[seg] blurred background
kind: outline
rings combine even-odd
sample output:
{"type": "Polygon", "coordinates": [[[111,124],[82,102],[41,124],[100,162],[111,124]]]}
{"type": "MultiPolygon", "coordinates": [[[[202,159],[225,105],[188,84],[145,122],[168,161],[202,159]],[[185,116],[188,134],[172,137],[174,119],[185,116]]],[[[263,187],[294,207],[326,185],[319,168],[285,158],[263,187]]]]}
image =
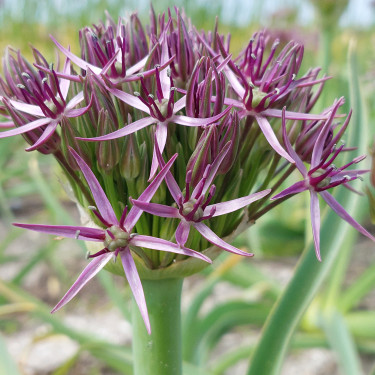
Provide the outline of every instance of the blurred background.
{"type": "MultiPolygon", "coordinates": [[[[21,136],[0,140],[0,316],[0,375],[62,375],[131,374],[131,326],[128,322],[130,294],[123,281],[104,272],[83,290],[78,301],[74,301],[55,316],[50,316],[49,311],[75,279],[85,263],[83,245],[71,240],[61,241],[35,233],[30,233],[11,226],[12,221],[59,224],[79,223],[79,216],[66,188],[58,178],[59,170],[51,158],[35,153],[24,153],[25,144],[21,136]]],[[[198,29],[212,30],[218,15],[220,33],[231,33],[231,51],[235,56],[248,42],[254,31],[265,28],[284,43],[295,40],[305,44],[305,56],[301,71],[302,75],[309,67],[322,66],[322,72],[334,77],[327,84],[315,112],[331,104],[336,97],[349,96],[347,47],[355,40],[358,59],[358,74],[365,111],[371,125],[375,119],[375,3],[368,0],[253,1],[245,0],[220,0],[213,2],[203,0],[169,1],[159,0],[153,4],[156,14],[174,6],[183,7],[198,29]]],[[[223,257],[214,270],[186,280],[183,307],[188,316],[192,305],[201,307],[200,318],[207,317],[206,325],[212,324],[236,301],[261,301],[261,309],[254,314],[241,305],[242,320],[235,314],[216,333],[199,343],[204,349],[201,357],[186,360],[187,371],[200,375],[198,367],[206,366],[205,374],[244,374],[248,355],[271,306],[289,279],[306,242],[305,230],[308,226],[304,197],[297,197],[275,210],[256,226],[236,239],[236,245],[251,249],[257,256],[249,262],[239,262],[223,257]],[[243,355],[230,353],[234,343],[241,343],[243,355]],[[240,333],[239,324],[248,326],[247,334],[240,333]],[[225,272],[220,269],[222,263],[227,265],[225,272]],[[217,361],[222,355],[227,361],[217,361]]],[[[78,29],[102,20],[107,10],[114,19],[137,11],[144,24],[148,23],[149,1],[85,0],[0,0],[0,51],[3,56],[8,45],[20,50],[25,57],[31,57],[30,43],[52,62],[56,53],[49,33],[65,46],[70,45],[73,52],[78,53],[78,29]]],[[[283,368],[283,375],[301,374],[310,375],[345,374],[314,318],[308,313],[293,344],[293,349],[283,368]]],[[[375,264],[374,244],[361,239],[357,244],[347,275],[345,287],[375,264]]],[[[360,333],[353,327],[353,331],[363,373],[373,374],[375,346],[375,329],[360,333]]],[[[375,309],[374,279],[369,276],[366,291],[356,306],[365,311],[375,309]]],[[[373,231],[370,215],[364,218],[365,227],[373,231]]],[[[375,125],[367,144],[370,152],[375,125]]],[[[369,206],[367,198],[363,196],[363,205],[369,206]]],[[[346,110],[351,106],[348,100],[346,110]]]]}

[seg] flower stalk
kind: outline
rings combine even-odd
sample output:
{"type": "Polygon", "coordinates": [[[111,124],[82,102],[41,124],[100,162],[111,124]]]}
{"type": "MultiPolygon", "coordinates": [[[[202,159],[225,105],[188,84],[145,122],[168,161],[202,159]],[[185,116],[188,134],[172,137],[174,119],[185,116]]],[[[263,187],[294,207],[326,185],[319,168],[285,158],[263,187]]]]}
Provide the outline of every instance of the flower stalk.
{"type": "Polygon", "coordinates": [[[150,336],[145,327],[142,317],[134,300],[133,301],[132,317],[133,329],[133,357],[134,375],[143,375],[147,374],[160,375],[182,375],[181,321],[180,302],[183,279],[165,279],[161,280],[142,280],[142,284],[145,295],[152,331],[150,336]]]}

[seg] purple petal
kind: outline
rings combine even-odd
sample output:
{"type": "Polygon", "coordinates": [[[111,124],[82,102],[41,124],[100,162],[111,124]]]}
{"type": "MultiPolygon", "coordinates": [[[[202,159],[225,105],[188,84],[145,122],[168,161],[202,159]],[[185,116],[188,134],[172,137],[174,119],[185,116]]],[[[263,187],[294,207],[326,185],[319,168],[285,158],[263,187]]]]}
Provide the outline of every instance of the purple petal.
{"type": "MultiPolygon", "coordinates": [[[[165,144],[166,144],[168,128],[167,127],[167,122],[158,122],[155,133],[155,138],[159,148],[161,154],[164,150],[165,144]]],[[[149,181],[153,178],[157,170],[158,166],[158,164],[156,152],[156,147],[154,144],[152,163],[150,171],[150,174],[149,181]]]]}
{"type": "Polygon", "coordinates": [[[268,189],[263,191],[252,194],[248,196],[243,197],[236,199],[207,206],[204,211],[204,216],[208,215],[213,207],[215,207],[215,212],[213,216],[214,217],[226,214],[235,211],[244,207],[262,198],[270,193],[272,189],[268,189]]]}
{"type": "MultiPolygon", "coordinates": [[[[151,70],[142,71],[141,73],[132,75],[133,74],[129,71],[133,68],[129,68],[128,70],[127,68],[126,74],[127,74],[125,78],[118,79],[113,81],[118,84],[119,83],[139,81],[140,79],[141,74],[143,78],[146,78],[154,75],[155,73],[155,68],[149,69],[151,70]]],[[[170,63],[174,60],[175,56],[174,54],[172,57],[163,64],[160,65],[159,70],[160,71],[161,71],[171,64],[170,63]]]]}
{"type": "MultiPolygon", "coordinates": [[[[233,106],[239,108],[244,108],[244,106],[242,102],[235,99],[229,98],[224,98],[224,104],[226,105],[233,106]]],[[[212,102],[216,101],[216,96],[212,96],[211,99],[212,102]]]]}
{"type": "Polygon", "coordinates": [[[91,169],[79,155],[76,151],[69,147],[71,153],[75,159],[81,170],[84,175],[87,182],[93,195],[94,200],[100,213],[105,220],[107,222],[115,225],[119,224],[115,214],[111,205],[106,195],[91,169]]]}
{"type": "Polygon", "coordinates": [[[200,234],[210,242],[216,246],[223,249],[224,250],[235,254],[249,257],[254,255],[255,254],[245,252],[229,244],[216,235],[213,231],[204,224],[201,222],[197,223],[195,222],[191,224],[197,229],[200,234]]]}
{"type": "Polygon", "coordinates": [[[118,60],[118,53],[120,52],[119,48],[108,61],[104,66],[102,69],[101,73],[102,75],[106,75],[109,69],[110,69],[114,62],[118,60]]]}
{"type": "MultiPolygon", "coordinates": [[[[201,195],[204,195],[207,191],[211,185],[222,162],[226,156],[230,148],[232,142],[230,141],[225,144],[225,145],[213,162],[210,169],[209,175],[208,175],[203,188],[202,191],[201,195]]],[[[194,189],[192,195],[193,196],[197,195],[197,191],[199,188],[199,183],[194,189]]]]}
{"type": "Polygon", "coordinates": [[[146,62],[147,62],[149,56],[148,55],[131,67],[128,68],[126,72],[128,76],[136,73],[144,67],[146,62]]]}
{"type": "Polygon", "coordinates": [[[184,96],[175,103],[173,108],[173,112],[176,113],[183,109],[184,107],[185,109],[186,103],[186,95],[184,96]]]}
{"type": "Polygon", "coordinates": [[[280,155],[286,159],[291,163],[294,163],[294,161],[281,146],[271,126],[267,119],[263,116],[255,115],[255,117],[265,137],[273,149],[280,155]]]}
{"type": "Polygon", "coordinates": [[[66,108],[69,110],[75,107],[81,102],[84,100],[84,95],[82,91],[81,91],[69,101],[66,108]]]}
{"type": "Polygon", "coordinates": [[[43,118],[31,122],[20,127],[13,129],[1,132],[0,133],[0,138],[10,137],[11,136],[15,135],[22,134],[35,129],[44,125],[46,125],[52,121],[52,119],[48,118],[43,118]]]}
{"type": "Polygon", "coordinates": [[[175,235],[176,241],[180,246],[184,246],[188,239],[189,234],[190,230],[190,224],[185,221],[186,220],[181,220],[177,228],[175,235]]]}
{"type": "MultiPolygon", "coordinates": [[[[285,111],[285,115],[286,119],[295,120],[323,120],[327,119],[327,114],[316,114],[302,113],[289,111],[285,111]]],[[[265,116],[280,118],[282,117],[282,110],[269,108],[263,111],[262,110],[262,115],[265,116]]]]}
{"type": "Polygon", "coordinates": [[[9,121],[0,121],[0,129],[5,128],[10,128],[15,126],[14,123],[15,122],[9,121]]]}
{"type": "Polygon", "coordinates": [[[282,113],[282,130],[283,140],[289,154],[293,159],[295,162],[296,166],[303,176],[305,179],[307,176],[307,170],[305,166],[300,158],[293,148],[288,137],[286,130],[285,108],[284,106],[282,113]]]}
{"type": "Polygon", "coordinates": [[[72,118],[81,116],[87,112],[91,107],[93,102],[93,96],[91,96],[90,101],[87,106],[80,108],[74,109],[70,109],[65,112],[66,117],[72,118]]]}
{"type": "Polygon", "coordinates": [[[302,180],[285,189],[281,192],[270,199],[271,201],[282,198],[288,195],[295,194],[302,192],[308,189],[306,185],[305,180],[302,180]]]}
{"type": "Polygon", "coordinates": [[[315,247],[316,255],[318,260],[321,261],[320,250],[320,216],[319,201],[317,193],[314,191],[310,191],[310,198],[311,196],[310,204],[311,224],[312,226],[313,236],[315,247]]]}
{"type": "Polygon", "coordinates": [[[223,117],[230,111],[232,107],[227,107],[224,111],[217,115],[212,117],[204,118],[194,118],[186,116],[178,115],[174,115],[168,120],[171,122],[186,126],[204,126],[209,125],[219,120],[223,117]]]}
{"type": "Polygon", "coordinates": [[[54,122],[49,123],[44,131],[37,141],[30,147],[26,148],[26,151],[32,151],[36,149],[49,140],[55,132],[56,129],[58,124],[56,121],[52,121],[54,122]]]}
{"type": "Polygon", "coordinates": [[[178,218],[179,216],[179,212],[177,208],[155,203],[149,203],[139,200],[131,199],[132,204],[137,207],[144,211],[153,215],[161,217],[174,218],[178,218]]]}
{"type": "Polygon", "coordinates": [[[113,253],[108,253],[97,257],[92,260],[85,268],[76,281],[59,302],[53,309],[50,313],[54,313],[66,304],[73,298],[74,298],[77,294],[87,282],[91,280],[110,260],[113,256],[113,253]]]}
{"type": "MultiPolygon", "coordinates": [[[[70,85],[70,80],[66,79],[61,79],[59,83],[60,87],[60,90],[63,98],[66,100],[68,93],[70,85]]],[[[63,72],[64,75],[70,75],[70,60],[67,58],[64,65],[63,72]]]]}
{"type": "Polygon", "coordinates": [[[135,300],[137,304],[146,327],[148,333],[151,334],[151,327],[148,314],[147,307],[144,294],[142,285],[133,259],[129,248],[127,247],[121,251],[120,250],[120,255],[125,274],[133,294],[135,300]]]}
{"type": "Polygon", "coordinates": [[[96,74],[100,74],[101,73],[101,69],[93,65],[88,63],[75,55],[65,48],[51,35],[50,36],[50,37],[55,44],[65,56],[67,56],[70,60],[81,68],[81,69],[86,70],[89,68],[96,74]]]}
{"type": "Polygon", "coordinates": [[[351,217],[347,211],[337,202],[331,194],[326,191],[322,191],[324,192],[320,192],[321,195],[328,205],[343,219],[347,222],[359,232],[373,241],[375,241],[375,238],[358,223],[355,219],[351,217]]]}
{"type": "Polygon", "coordinates": [[[29,104],[13,100],[9,100],[10,104],[11,102],[12,107],[22,112],[30,114],[34,116],[45,117],[44,113],[43,112],[40,108],[39,106],[29,104]]]}
{"type": "MultiPolygon", "coordinates": [[[[176,158],[177,158],[178,154],[174,154],[165,166],[161,170],[155,178],[150,184],[138,198],[139,201],[150,202],[150,201],[158,188],[164,179],[176,158]]],[[[142,213],[141,209],[135,206],[133,206],[130,211],[125,220],[124,225],[127,231],[130,232],[137,222],[142,213]]]]}
{"type": "MultiPolygon", "coordinates": [[[[160,80],[162,89],[163,97],[165,98],[169,98],[170,88],[170,80],[168,76],[166,68],[160,72],[160,80]]],[[[167,60],[168,62],[169,56],[167,40],[165,33],[163,39],[161,43],[162,47],[161,58],[161,64],[164,64],[167,60]]]]}
{"type": "Polygon", "coordinates": [[[228,66],[225,66],[224,68],[224,72],[229,82],[233,89],[237,94],[239,98],[243,99],[245,95],[245,89],[243,86],[232,71],[228,66]]]}
{"type": "Polygon", "coordinates": [[[43,233],[69,238],[73,238],[82,240],[95,241],[104,241],[105,237],[104,230],[95,228],[84,227],[80,226],[68,226],[33,224],[13,223],[14,226],[43,233]]]}
{"type": "Polygon", "coordinates": [[[144,104],[141,101],[138,97],[127,93],[123,91],[119,90],[115,88],[111,88],[107,86],[107,90],[122,101],[132,107],[140,110],[150,115],[150,112],[148,107],[144,104]]]}
{"type": "Polygon", "coordinates": [[[97,141],[110,140],[122,137],[133,133],[152,124],[156,122],[155,118],[150,117],[146,117],[136,121],[124,127],[106,135],[92,138],[85,138],[77,137],[76,139],[80,140],[91,141],[97,141]]]}
{"type": "Polygon", "coordinates": [[[196,251],[187,248],[183,248],[178,245],[166,240],[154,237],[141,235],[136,235],[132,237],[130,245],[142,247],[151,249],[180,254],[197,258],[207,262],[212,263],[211,259],[204,255],[196,251]]]}
{"type": "MultiPolygon", "coordinates": [[[[176,203],[178,203],[179,198],[182,194],[181,190],[178,185],[172,174],[168,172],[165,179],[167,185],[170,192],[176,203]]],[[[156,138],[155,141],[154,149],[156,152],[160,167],[164,167],[165,163],[160,151],[156,138]]]]}

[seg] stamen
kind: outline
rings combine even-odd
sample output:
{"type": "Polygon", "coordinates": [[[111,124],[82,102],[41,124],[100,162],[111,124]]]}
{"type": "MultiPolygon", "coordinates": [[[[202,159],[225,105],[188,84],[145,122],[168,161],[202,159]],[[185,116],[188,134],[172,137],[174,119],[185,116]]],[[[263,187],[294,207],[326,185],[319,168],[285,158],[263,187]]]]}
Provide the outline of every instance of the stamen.
{"type": "MultiPolygon", "coordinates": [[[[126,218],[127,214],[128,208],[126,205],[123,211],[122,216],[121,216],[119,224],[122,229],[126,229],[122,226],[124,226],[124,222],[126,218]]],[[[131,198],[130,199],[131,201],[131,198]]]]}
{"type": "Polygon", "coordinates": [[[80,232],[82,231],[78,230],[77,230],[75,234],[75,238],[77,241],[80,235],[80,232]]]}
{"type": "Polygon", "coordinates": [[[113,233],[108,229],[106,231],[113,240],[115,239],[115,237],[113,233]]]}

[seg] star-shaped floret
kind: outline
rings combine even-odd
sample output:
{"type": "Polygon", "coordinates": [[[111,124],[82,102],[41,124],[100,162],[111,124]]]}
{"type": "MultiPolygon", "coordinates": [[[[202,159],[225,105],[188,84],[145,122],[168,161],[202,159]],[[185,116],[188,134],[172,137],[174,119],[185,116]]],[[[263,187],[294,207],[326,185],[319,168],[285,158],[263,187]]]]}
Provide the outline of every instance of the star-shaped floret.
{"type": "MultiPolygon", "coordinates": [[[[203,254],[162,239],[134,233],[132,231],[142,213],[140,208],[133,206],[129,212],[125,209],[119,221],[110,203],[94,174],[86,163],[74,150],[70,150],[86,179],[97,207],[90,207],[102,224],[103,229],[78,226],[41,225],[15,223],[14,225],[23,228],[64,237],[80,239],[87,241],[103,242],[104,248],[98,252],[89,256],[92,260],[85,268],[76,281],[51,312],[55,312],[75,297],[85,284],[97,274],[111,259],[116,260],[117,256],[120,256],[125,274],[146,326],[150,334],[151,330],[144,293],[131,251],[132,246],[148,248],[154,250],[170,252],[194,257],[211,263],[210,259],[203,254]]],[[[149,203],[178,155],[176,154],[168,161],[155,178],[139,197],[139,202],[149,203]]]]}

